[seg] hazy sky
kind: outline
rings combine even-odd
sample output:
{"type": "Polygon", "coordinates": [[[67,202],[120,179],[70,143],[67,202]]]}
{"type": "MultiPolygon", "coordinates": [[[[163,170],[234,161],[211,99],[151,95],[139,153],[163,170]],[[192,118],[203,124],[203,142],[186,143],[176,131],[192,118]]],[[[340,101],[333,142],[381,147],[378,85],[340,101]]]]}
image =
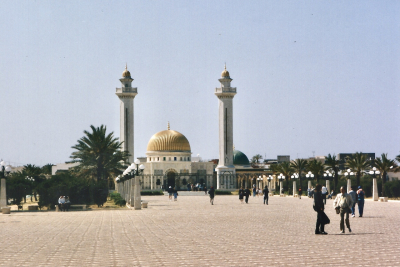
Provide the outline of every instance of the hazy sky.
{"type": "Polygon", "coordinates": [[[139,93],[134,100],[135,120],[135,156],[145,156],[147,144],[152,135],[166,129],[169,120],[172,128],[188,137],[194,157],[198,154],[204,159],[218,158],[218,100],[214,93],[225,63],[238,93],[233,100],[234,114],[234,146],[249,157],[258,154],[271,158],[281,155],[290,155],[292,159],[329,154],[364,152],[387,153],[391,159],[400,153],[400,45],[400,1],[202,1],[0,1],[0,157],[14,165],[57,163],[68,161],[72,152],[71,148],[89,127],[104,125],[119,138],[119,99],[114,93],[126,63],[139,93]]]}

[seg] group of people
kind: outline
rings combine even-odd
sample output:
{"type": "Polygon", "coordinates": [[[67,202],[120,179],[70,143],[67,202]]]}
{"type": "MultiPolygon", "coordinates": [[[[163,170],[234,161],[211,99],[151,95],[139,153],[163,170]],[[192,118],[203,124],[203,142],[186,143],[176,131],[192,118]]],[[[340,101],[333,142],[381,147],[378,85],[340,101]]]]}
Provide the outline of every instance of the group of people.
{"type": "MultiPolygon", "coordinates": [[[[242,204],[243,204],[243,199],[245,203],[248,204],[248,202],[250,194],[250,189],[248,188],[244,189],[242,186],[239,190],[238,195],[239,193],[239,199],[242,204]]],[[[260,190],[262,195],[263,193],[264,198],[264,204],[267,204],[268,206],[268,194],[269,192],[267,184],[264,189],[262,191],[259,189],[255,189],[257,188],[253,187],[253,196],[254,198],[257,194],[257,191],[259,195],[260,190]]]]}
{"type": "Polygon", "coordinates": [[[169,197],[169,201],[172,201],[172,195],[174,198],[173,200],[176,201],[177,201],[178,193],[177,189],[174,187],[173,189],[172,186],[169,186],[168,190],[167,190],[169,197]]]}
{"type": "Polygon", "coordinates": [[[64,212],[69,210],[71,203],[68,196],[60,196],[58,200],[58,206],[60,211],[64,211],[64,212]]]}
{"type": "MultiPolygon", "coordinates": [[[[340,189],[341,193],[337,194],[335,199],[333,203],[336,213],[340,215],[340,233],[345,233],[345,225],[350,233],[352,231],[350,227],[349,214],[351,213],[353,218],[355,216],[355,205],[358,204],[359,213],[359,217],[362,217],[363,213],[364,202],[365,194],[361,186],[358,186],[358,189],[356,193],[351,187],[351,191],[347,192],[346,193],[346,189],[343,185],[340,189]]],[[[324,199],[322,195],[322,185],[317,185],[313,193],[314,197],[313,207],[317,214],[317,220],[316,225],[315,234],[327,234],[324,230],[325,223],[329,225],[330,221],[324,211],[324,206],[326,202],[324,204],[324,199]]]]}

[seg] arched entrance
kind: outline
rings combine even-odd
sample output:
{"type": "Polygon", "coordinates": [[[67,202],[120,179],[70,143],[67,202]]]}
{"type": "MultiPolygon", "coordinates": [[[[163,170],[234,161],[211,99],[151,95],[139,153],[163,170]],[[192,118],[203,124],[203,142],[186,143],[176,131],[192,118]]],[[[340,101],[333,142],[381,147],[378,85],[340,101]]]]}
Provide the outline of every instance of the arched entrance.
{"type": "Polygon", "coordinates": [[[170,169],[166,171],[167,181],[167,189],[170,185],[173,189],[174,188],[176,184],[175,185],[176,177],[176,171],[170,169]]]}

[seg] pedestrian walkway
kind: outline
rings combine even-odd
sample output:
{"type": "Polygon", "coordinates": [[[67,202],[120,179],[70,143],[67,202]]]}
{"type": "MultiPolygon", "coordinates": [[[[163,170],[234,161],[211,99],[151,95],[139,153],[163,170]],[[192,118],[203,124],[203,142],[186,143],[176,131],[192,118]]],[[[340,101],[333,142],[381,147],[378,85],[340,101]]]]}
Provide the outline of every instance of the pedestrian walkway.
{"type": "Polygon", "coordinates": [[[214,205],[210,205],[208,196],[180,196],[176,202],[169,202],[167,196],[144,196],[143,199],[149,201],[149,208],[140,210],[114,210],[59,212],[13,212],[9,215],[0,215],[0,225],[2,240],[0,247],[2,254],[1,266],[322,266],[400,266],[399,248],[400,244],[400,202],[377,202],[367,201],[365,205],[364,218],[350,218],[352,234],[339,235],[339,217],[332,208],[332,200],[328,200],[326,213],[331,218],[331,224],[326,226],[327,236],[314,235],[316,215],[312,208],[312,199],[305,197],[301,199],[290,197],[270,197],[269,205],[264,205],[261,197],[250,197],[249,204],[240,204],[238,196],[220,196],[216,195],[214,205]]]}

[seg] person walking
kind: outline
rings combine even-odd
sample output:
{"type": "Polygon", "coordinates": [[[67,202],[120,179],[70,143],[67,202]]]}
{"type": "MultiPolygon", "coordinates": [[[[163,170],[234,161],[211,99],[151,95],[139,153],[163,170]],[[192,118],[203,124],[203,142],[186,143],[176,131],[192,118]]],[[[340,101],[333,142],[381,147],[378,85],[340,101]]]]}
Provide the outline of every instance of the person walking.
{"type": "Polygon", "coordinates": [[[314,198],[313,208],[317,213],[317,218],[316,225],[315,234],[321,234],[325,235],[328,234],[324,231],[325,221],[325,217],[327,218],[326,214],[324,212],[324,204],[321,190],[322,186],[318,184],[317,184],[315,189],[314,198]]]}
{"type": "Polygon", "coordinates": [[[333,203],[333,205],[335,209],[339,209],[340,219],[340,228],[341,232],[339,233],[345,233],[345,232],[344,224],[345,222],[349,232],[353,232],[352,231],[350,227],[349,217],[350,207],[351,207],[353,203],[352,198],[349,194],[346,193],[346,189],[343,185],[340,189],[341,193],[337,194],[337,195],[333,203]]]}
{"type": "Polygon", "coordinates": [[[300,186],[298,190],[298,196],[300,200],[301,198],[302,190],[300,186]]]}
{"type": "Polygon", "coordinates": [[[206,196],[207,194],[207,187],[208,186],[204,185],[204,190],[206,196]]]}
{"type": "Polygon", "coordinates": [[[253,195],[253,197],[256,197],[256,193],[257,191],[255,186],[254,185],[252,189],[253,195]]]}
{"type": "Polygon", "coordinates": [[[268,186],[266,185],[263,191],[264,201],[264,206],[265,204],[268,205],[268,195],[269,193],[268,186]]]}
{"type": "Polygon", "coordinates": [[[240,186],[239,193],[239,199],[242,204],[243,204],[244,191],[242,186],[241,188],[240,186]]]}
{"type": "Polygon", "coordinates": [[[247,187],[244,191],[245,200],[246,204],[248,204],[248,200],[250,195],[250,189],[248,188],[247,187]]]}
{"type": "Polygon", "coordinates": [[[213,205],[214,198],[215,194],[215,191],[212,185],[211,187],[208,193],[209,193],[210,201],[211,205],[213,205]]]}
{"type": "Polygon", "coordinates": [[[326,187],[324,186],[323,185],[321,191],[323,201],[324,201],[325,206],[326,204],[326,197],[328,192],[326,187]]]}
{"type": "Polygon", "coordinates": [[[355,217],[355,207],[357,200],[357,195],[355,191],[354,192],[353,188],[352,186],[350,192],[347,193],[352,197],[353,203],[353,204],[350,208],[351,212],[351,216],[354,217],[355,217]]]}
{"type": "Polygon", "coordinates": [[[170,185],[168,189],[169,201],[172,201],[173,190],[171,186],[170,185]]]}
{"type": "Polygon", "coordinates": [[[361,186],[358,186],[357,194],[358,206],[359,213],[359,217],[362,217],[363,216],[364,202],[365,204],[364,200],[365,194],[361,186]]]}
{"type": "Polygon", "coordinates": [[[178,193],[176,188],[174,187],[173,189],[174,201],[178,201],[177,200],[178,193]]]}

